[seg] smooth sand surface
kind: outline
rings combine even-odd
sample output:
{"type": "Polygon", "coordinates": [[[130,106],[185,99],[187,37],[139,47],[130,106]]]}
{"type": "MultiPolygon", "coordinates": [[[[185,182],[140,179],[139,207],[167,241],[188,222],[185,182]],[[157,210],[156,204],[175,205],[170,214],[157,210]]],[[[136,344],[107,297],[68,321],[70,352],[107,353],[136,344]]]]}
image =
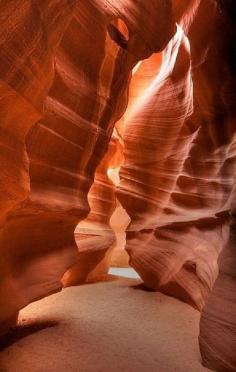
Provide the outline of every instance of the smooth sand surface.
{"type": "Polygon", "coordinates": [[[198,347],[198,327],[200,315],[197,311],[182,302],[158,293],[150,292],[140,289],[140,279],[120,278],[116,277],[117,280],[68,288],[59,293],[30,305],[21,312],[20,321],[21,325],[1,341],[0,366],[1,372],[116,372],[193,372],[208,371],[201,365],[198,347]]]}

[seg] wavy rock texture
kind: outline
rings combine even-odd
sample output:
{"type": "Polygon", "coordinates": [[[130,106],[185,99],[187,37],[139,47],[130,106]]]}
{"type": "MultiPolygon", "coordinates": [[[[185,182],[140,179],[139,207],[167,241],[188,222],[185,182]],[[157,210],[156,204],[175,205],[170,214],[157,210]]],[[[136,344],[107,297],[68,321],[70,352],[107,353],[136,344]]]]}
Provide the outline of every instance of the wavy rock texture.
{"type": "MultiPolygon", "coordinates": [[[[79,0],[10,0],[0,4],[1,31],[0,68],[0,163],[0,273],[0,327],[1,331],[16,319],[19,309],[31,302],[59,290],[64,286],[101,279],[107,273],[115,240],[120,236],[123,243],[125,225],[130,218],[126,234],[126,249],[130,257],[130,263],[140,275],[148,288],[173,295],[202,309],[218,275],[217,259],[229,236],[229,220],[235,177],[236,80],[235,7],[232,1],[210,0],[79,0]],[[122,162],[120,144],[124,149],[125,160],[120,172],[121,181],[116,195],[124,210],[117,203],[114,183],[109,171],[116,173],[122,162]],[[178,25],[176,30],[171,8],[171,2],[178,25]],[[125,223],[118,225],[116,220],[122,215],[125,223]]],[[[235,208],[233,203],[233,220],[229,242],[220,259],[220,274],[202,314],[200,329],[200,345],[205,365],[218,371],[232,371],[236,370],[235,351],[235,208]]]]}
{"type": "MultiPolygon", "coordinates": [[[[1,171],[1,186],[7,197],[1,198],[3,215],[1,220],[2,226],[0,239],[1,261],[1,285],[0,289],[1,325],[9,318],[16,315],[18,310],[30,302],[62,289],[61,279],[67,269],[78,261],[78,251],[74,236],[74,230],[79,221],[86,217],[89,211],[87,195],[93,181],[95,170],[107,149],[115,122],[123,115],[127,102],[127,90],[132,70],[138,61],[165,47],[175,30],[170,3],[163,0],[157,0],[148,5],[142,1],[121,0],[117,1],[95,0],[59,1],[10,1],[1,6],[0,13],[3,26],[1,30],[1,108],[4,118],[1,122],[1,144],[4,149],[0,156],[5,168],[1,171]],[[141,27],[148,20],[147,27],[141,27]]],[[[90,261],[85,259],[84,266],[90,261]]]]}
{"type": "Polygon", "coordinates": [[[110,227],[110,219],[116,208],[115,185],[108,176],[110,167],[116,166],[116,155],[118,148],[118,140],[112,136],[107,152],[96,170],[95,175],[94,182],[88,194],[88,200],[90,207],[90,212],[87,218],[78,225],[75,231],[75,236],[79,249],[78,262],[69,270],[64,274],[63,281],[64,286],[74,285],[86,282],[101,280],[107,275],[110,265],[110,261],[116,238],[114,230],[110,227]]]}
{"type": "MultiPolygon", "coordinates": [[[[153,53],[148,59],[139,62],[134,68],[132,72],[132,78],[129,87],[129,99],[127,108],[123,116],[116,124],[116,128],[121,147],[122,156],[117,168],[112,171],[111,174],[114,184],[118,186],[120,182],[119,171],[124,162],[124,142],[123,140],[126,124],[133,111],[135,110],[136,102],[152,81],[153,75],[158,74],[160,70],[162,59],[162,53],[153,53]]],[[[117,207],[110,221],[112,228],[115,231],[117,240],[116,242],[116,246],[113,252],[111,264],[112,266],[121,267],[125,267],[129,266],[129,258],[127,253],[124,249],[126,244],[126,229],[130,222],[130,217],[117,199],[117,207]]]]}
{"type": "Polygon", "coordinates": [[[200,331],[199,342],[204,366],[212,369],[218,371],[232,372],[236,370],[236,328],[235,324],[236,312],[236,262],[235,247],[236,243],[235,220],[235,215],[233,218],[229,243],[220,256],[219,263],[220,272],[213,289],[205,306],[201,315],[200,326],[200,331]]]}
{"type": "MultiPolygon", "coordinates": [[[[229,234],[229,215],[232,191],[235,179],[235,40],[235,13],[232,2],[217,2],[210,1],[174,2],[174,10],[180,26],[176,34],[165,49],[160,73],[153,74],[152,81],[144,93],[137,98],[133,109],[125,120],[124,148],[125,162],[120,174],[122,180],[117,193],[119,199],[131,218],[127,231],[127,240],[126,249],[130,256],[130,262],[149,288],[162,291],[180,298],[202,309],[218,274],[217,258],[222,248],[226,245],[229,234]],[[232,8],[228,9],[230,3],[232,8]]],[[[222,254],[221,272],[202,316],[200,342],[204,363],[215,370],[231,371],[235,370],[235,269],[232,246],[222,254]]]]}
{"type": "Polygon", "coordinates": [[[125,162],[121,170],[121,183],[118,190],[118,197],[131,219],[127,232],[127,241],[126,248],[130,256],[130,262],[150,289],[158,289],[183,299],[201,310],[218,273],[217,260],[220,251],[226,243],[228,235],[228,223],[229,199],[234,181],[235,159],[235,142],[232,100],[233,92],[230,80],[229,61],[225,53],[223,42],[225,36],[218,31],[224,19],[214,1],[195,1],[183,3],[176,1],[174,9],[180,25],[176,34],[165,49],[160,73],[154,75],[145,92],[137,98],[134,108],[126,120],[124,137],[125,149],[125,162]]]}
{"type": "MultiPolygon", "coordinates": [[[[13,213],[29,193],[29,163],[25,145],[26,137],[32,125],[42,117],[43,103],[54,77],[54,58],[57,46],[70,19],[73,8],[73,1],[63,0],[60,8],[57,1],[16,1],[11,0],[0,3],[1,26],[0,37],[1,46],[0,53],[0,107],[1,113],[0,130],[1,134],[0,147],[0,161],[1,165],[0,174],[0,188],[1,192],[0,201],[1,216],[0,221],[0,269],[1,273],[0,284],[0,329],[8,327],[8,322],[16,318],[18,309],[27,302],[24,284],[26,277],[21,275],[27,263],[27,258],[18,241],[19,237],[17,226],[21,223],[15,223],[13,213]]],[[[32,242],[28,241],[29,247],[28,256],[30,256],[32,242]]],[[[30,281],[26,286],[30,287],[30,281]]]]}
{"type": "MultiPolygon", "coordinates": [[[[219,263],[220,272],[213,289],[203,310],[201,317],[199,343],[204,365],[214,370],[232,372],[236,370],[236,256],[235,252],[236,238],[236,225],[235,221],[236,201],[235,186],[230,199],[232,220],[230,227],[230,237],[226,247],[220,256],[219,263]]],[[[218,43],[214,61],[219,58],[222,61],[219,67],[221,75],[221,81],[218,82],[219,86],[219,90],[214,93],[220,97],[218,110],[221,110],[220,134],[221,140],[226,144],[229,137],[231,137],[231,147],[225,148],[226,152],[226,163],[231,164],[235,164],[235,143],[236,113],[235,103],[236,93],[236,44],[235,40],[236,30],[236,13],[235,4],[230,1],[225,2],[218,1],[221,13],[220,17],[216,23],[216,29],[222,31],[217,33],[217,37],[218,43]],[[224,131],[221,130],[223,124],[224,131]]],[[[227,168],[231,175],[235,175],[235,168],[227,168]]]]}

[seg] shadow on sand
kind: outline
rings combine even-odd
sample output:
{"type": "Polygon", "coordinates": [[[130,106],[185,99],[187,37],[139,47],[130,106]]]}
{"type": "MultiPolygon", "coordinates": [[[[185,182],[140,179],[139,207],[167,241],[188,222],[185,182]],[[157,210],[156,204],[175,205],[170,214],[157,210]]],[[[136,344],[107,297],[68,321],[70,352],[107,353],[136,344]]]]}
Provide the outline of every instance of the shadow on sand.
{"type": "Polygon", "coordinates": [[[60,322],[53,320],[36,320],[26,323],[22,323],[11,329],[8,333],[1,337],[0,338],[0,351],[1,351],[10,346],[16,342],[26,337],[43,330],[49,328],[57,326],[60,322]]]}

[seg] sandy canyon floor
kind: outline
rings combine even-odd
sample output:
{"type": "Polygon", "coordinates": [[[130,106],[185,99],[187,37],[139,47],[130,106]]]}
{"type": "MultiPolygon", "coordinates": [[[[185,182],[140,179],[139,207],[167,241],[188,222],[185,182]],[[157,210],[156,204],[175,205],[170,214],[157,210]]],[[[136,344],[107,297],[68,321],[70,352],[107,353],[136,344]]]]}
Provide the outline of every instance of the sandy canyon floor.
{"type": "Polygon", "coordinates": [[[0,372],[149,372],[194,372],[209,371],[201,365],[198,347],[198,327],[200,315],[196,310],[177,300],[158,293],[149,292],[142,289],[139,280],[131,269],[113,271],[113,273],[130,277],[111,276],[111,281],[68,288],[59,293],[30,305],[21,312],[20,319],[20,325],[1,341],[0,364],[0,372]]]}

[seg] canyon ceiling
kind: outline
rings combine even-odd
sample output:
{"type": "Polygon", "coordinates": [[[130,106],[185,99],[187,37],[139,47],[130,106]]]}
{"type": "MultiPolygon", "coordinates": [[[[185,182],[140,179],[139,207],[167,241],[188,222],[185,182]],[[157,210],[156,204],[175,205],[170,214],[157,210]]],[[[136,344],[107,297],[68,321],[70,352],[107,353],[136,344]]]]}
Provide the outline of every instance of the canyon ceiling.
{"type": "Polygon", "coordinates": [[[117,238],[117,231],[126,234],[125,245],[131,266],[137,271],[148,289],[158,290],[181,299],[201,311],[199,342],[204,365],[216,371],[236,371],[236,199],[235,194],[236,150],[236,7],[231,0],[28,0],[0,1],[1,28],[0,33],[0,246],[0,328],[3,333],[17,321],[18,312],[29,303],[49,295],[65,287],[104,279],[108,272],[117,238]]]}

